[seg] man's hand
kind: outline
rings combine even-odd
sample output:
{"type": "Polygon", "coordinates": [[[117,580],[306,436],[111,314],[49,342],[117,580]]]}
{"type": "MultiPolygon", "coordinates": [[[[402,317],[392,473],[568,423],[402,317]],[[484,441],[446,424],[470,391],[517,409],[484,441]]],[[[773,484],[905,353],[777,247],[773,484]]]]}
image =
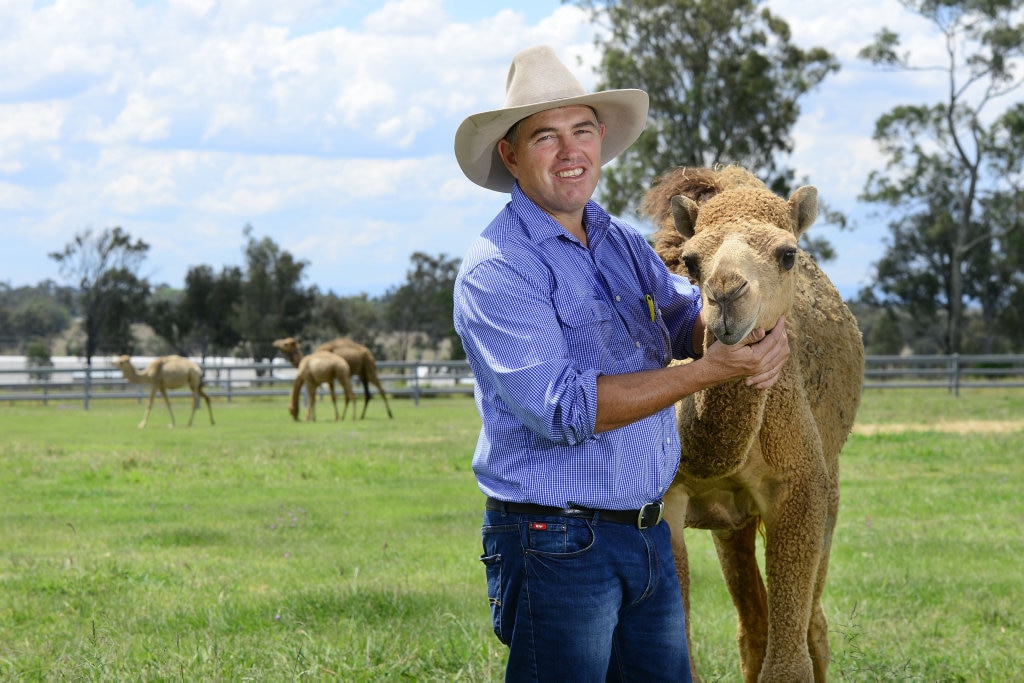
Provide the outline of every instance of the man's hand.
{"type": "Polygon", "coordinates": [[[785,319],[783,315],[772,330],[767,332],[762,328],[757,328],[742,342],[731,347],[716,341],[710,345],[703,358],[716,366],[716,373],[721,371],[723,380],[745,376],[745,384],[760,389],[766,389],[774,385],[780,376],[782,368],[789,357],[790,350],[785,329],[785,319]]]}

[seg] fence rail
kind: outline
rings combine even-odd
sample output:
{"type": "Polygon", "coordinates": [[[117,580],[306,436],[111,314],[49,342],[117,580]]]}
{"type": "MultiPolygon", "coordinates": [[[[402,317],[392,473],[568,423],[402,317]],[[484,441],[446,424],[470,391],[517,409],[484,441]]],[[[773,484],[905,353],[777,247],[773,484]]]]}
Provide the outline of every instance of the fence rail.
{"type": "MultiPolygon", "coordinates": [[[[868,356],[866,360],[864,389],[888,388],[897,389],[921,388],[942,389],[957,395],[962,388],[1024,387],[1024,355],[926,355],[922,356],[868,356]]],[[[149,386],[127,383],[118,369],[106,363],[96,363],[90,368],[76,358],[55,360],[55,367],[28,367],[23,357],[0,357],[0,402],[27,401],[82,401],[87,409],[90,401],[109,399],[148,399],[149,386]]],[[[379,378],[388,394],[418,402],[421,398],[453,394],[472,394],[474,384],[472,371],[466,361],[414,362],[379,361],[377,365],[379,378]]],[[[295,378],[296,368],[279,361],[258,363],[219,358],[201,365],[204,371],[204,386],[211,397],[227,398],[288,396],[295,378]]],[[[137,357],[133,363],[141,369],[150,359],[137,357]]],[[[353,388],[361,394],[362,388],[358,378],[353,376],[353,388]]],[[[189,396],[185,388],[168,393],[173,396],[189,396]]]]}
{"type": "MultiPolygon", "coordinates": [[[[150,391],[149,385],[133,384],[124,379],[119,369],[106,363],[96,363],[90,368],[76,359],[73,365],[66,362],[56,362],[54,367],[27,367],[22,360],[19,367],[12,367],[11,357],[0,357],[0,402],[25,401],[82,401],[88,410],[89,401],[111,399],[148,399],[150,391]]],[[[298,370],[290,365],[277,362],[248,362],[225,359],[221,362],[198,363],[203,370],[203,388],[211,398],[220,397],[229,400],[246,397],[289,396],[298,370]]],[[[469,366],[465,361],[413,362],[377,361],[378,378],[389,396],[409,398],[418,403],[421,398],[450,394],[472,394],[474,382],[469,366]]],[[[187,387],[167,392],[171,397],[190,396],[187,387]]],[[[358,395],[364,391],[358,376],[352,376],[352,386],[358,395]]],[[[141,369],[152,359],[137,357],[132,360],[137,369],[141,369]]],[[[371,387],[371,395],[378,391],[371,387]]]]}

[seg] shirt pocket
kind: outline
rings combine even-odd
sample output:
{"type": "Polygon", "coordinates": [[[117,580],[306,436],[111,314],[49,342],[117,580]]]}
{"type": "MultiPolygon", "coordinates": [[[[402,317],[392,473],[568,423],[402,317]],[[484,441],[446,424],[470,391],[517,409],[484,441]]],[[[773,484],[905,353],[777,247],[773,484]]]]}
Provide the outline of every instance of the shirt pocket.
{"type": "Polygon", "coordinates": [[[582,368],[591,368],[602,369],[603,361],[609,356],[612,330],[612,311],[609,305],[601,299],[569,296],[561,297],[556,295],[552,301],[571,355],[582,368]]]}

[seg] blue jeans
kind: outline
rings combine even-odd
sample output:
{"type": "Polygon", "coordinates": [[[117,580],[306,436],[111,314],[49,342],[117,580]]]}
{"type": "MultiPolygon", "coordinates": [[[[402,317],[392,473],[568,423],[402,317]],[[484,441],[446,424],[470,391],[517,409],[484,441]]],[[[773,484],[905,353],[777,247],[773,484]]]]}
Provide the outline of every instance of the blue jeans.
{"type": "Polygon", "coordinates": [[[505,681],[595,682],[600,681],[691,681],[683,604],[672,555],[669,526],[664,521],[649,529],[608,521],[514,513],[486,510],[482,529],[483,555],[495,634],[510,648],[505,681]]]}

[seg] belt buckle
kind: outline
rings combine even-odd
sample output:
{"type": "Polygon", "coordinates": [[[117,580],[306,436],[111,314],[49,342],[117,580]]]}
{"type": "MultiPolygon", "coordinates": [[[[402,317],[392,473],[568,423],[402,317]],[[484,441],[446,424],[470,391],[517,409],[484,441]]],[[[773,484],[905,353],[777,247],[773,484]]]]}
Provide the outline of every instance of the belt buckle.
{"type": "Polygon", "coordinates": [[[637,528],[643,530],[655,526],[662,520],[664,504],[662,500],[646,504],[639,510],[637,521],[637,528]]]}

